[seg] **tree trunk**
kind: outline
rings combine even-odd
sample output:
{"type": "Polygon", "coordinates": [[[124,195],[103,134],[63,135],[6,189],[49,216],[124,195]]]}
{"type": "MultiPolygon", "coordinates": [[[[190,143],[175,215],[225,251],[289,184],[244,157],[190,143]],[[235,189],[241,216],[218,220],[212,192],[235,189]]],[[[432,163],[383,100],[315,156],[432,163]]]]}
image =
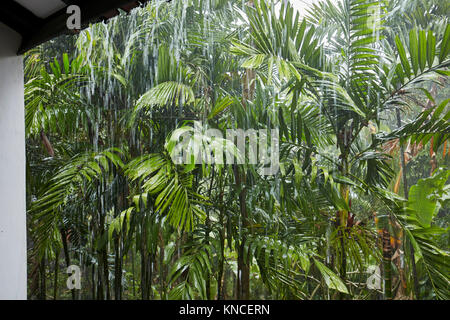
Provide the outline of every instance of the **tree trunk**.
{"type": "Polygon", "coordinates": [[[115,266],[114,271],[115,275],[114,280],[114,290],[115,300],[121,300],[122,296],[122,257],[121,244],[121,240],[120,236],[116,236],[114,240],[115,250],[115,266]]]}
{"type": "MultiPolygon", "coordinates": [[[[401,143],[400,146],[401,165],[403,184],[404,192],[404,196],[407,201],[409,197],[408,190],[408,185],[406,173],[406,165],[404,153],[405,152],[404,147],[401,143]]],[[[410,240],[409,242],[410,252],[412,269],[412,273],[413,277],[414,285],[413,291],[416,298],[418,298],[418,287],[419,289],[415,259],[415,254],[413,246],[410,240]]],[[[401,118],[400,111],[397,107],[396,113],[397,119],[397,124],[400,129],[401,126],[401,118]]],[[[405,238],[406,240],[406,233],[405,238]]]]}
{"type": "Polygon", "coordinates": [[[160,299],[163,300],[163,296],[164,298],[166,292],[165,283],[164,257],[165,255],[165,246],[163,236],[161,230],[159,233],[159,237],[160,243],[159,262],[160,290],[160,299]]]}
{"type": "Polygon", "coordinates": [[[249,279],[250,271],[249,258],[246,262],[244,259],[244,246],[247,238],[246,235],[248,224],[248,219],[246,203],[246,188],[241,186],[246,185],[245,184],[245,173],[240,172],[238,166],[234,164],[234,170],[236,185],[241,187],[242,189],[239,195],[239,203],[241,219],[241,225],[243,230],[239,241],[236,242],[236,248],[238,255],[238,259],[236,289],[236,299],[241,300],[249,300],[249,279]]]}
{"type": "Polygon", "coordinates": [[[46,300],[46,274],[45,265],[46,267],[45,260],[45,255],[44,257],[41,261],[40,266],[40,295],[39,299],[42,300],[46,300]]]}
{"type": "Polygon", "coordinates": [[[384,276],[384,280],[385,298],[389,300],[393,299],[392,298],[392,273],[391,266],[392,250],[390,242],[390,234],[388,230],[384,229],[383,230],[382,236],[383,250],[383,262],[384,276]]]}
{"type": "MultiPolygon", "coordinates": [[[[61,228],[60,230],[61,238],[63,246],[64,258],[65,258],[66,266],[68,269],[71,264],[71,261],[68,249],[67,236],[67,234],[64,228],[61,228]]],[[[71,290],[72,300],[76,300],[76,296],[75,289],[73,289],[71,290]]]]}
{"type": "Polygon", "coordinates": [[[54,282],[54,286],[53,299],[56,300],[57,300],[57,294],[58,280],[59,262],[59,249],[58,251],[55,255],[54,273],[55,277],[54,282]]]}
{"type": "Polygon", "coordinates": [[[225,234],[224,213],[222,208],[223,202],[223,191],[222,191],[219,198],[219,203],[221,207],[219,214],[219,221],[221,228],[219,236],[220,238],[220,251],[218,271],[217,286],[217,300],[222,300],[224,297],[222,293],[223,287],[224,262],[225,258],[224,256],[225,244],[225,234]]]}

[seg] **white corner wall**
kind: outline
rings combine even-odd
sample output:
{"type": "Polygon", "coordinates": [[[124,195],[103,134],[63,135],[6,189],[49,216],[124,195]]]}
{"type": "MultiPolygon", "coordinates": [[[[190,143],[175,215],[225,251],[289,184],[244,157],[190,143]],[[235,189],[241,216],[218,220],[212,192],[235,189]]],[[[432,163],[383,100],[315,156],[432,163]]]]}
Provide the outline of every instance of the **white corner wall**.
{"type": "Polygon", "coordinates": [[[0,22],[0,300],[21,300],[26,299],[27,272],[26,255],[26,219],[25,188],[25,147],[23,61],[22,57],[16,55],[21,39],[20,35],[0,22]]]}

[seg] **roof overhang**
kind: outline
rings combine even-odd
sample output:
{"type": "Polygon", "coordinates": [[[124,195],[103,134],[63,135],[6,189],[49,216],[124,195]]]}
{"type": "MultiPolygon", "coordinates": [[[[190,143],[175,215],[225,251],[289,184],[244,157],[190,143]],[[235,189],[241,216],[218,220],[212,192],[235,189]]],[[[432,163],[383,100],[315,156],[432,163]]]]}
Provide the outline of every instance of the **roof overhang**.
{"type": "Polygon", "coordinates": [[[77,31],[67,29],[67,19],[71,16],[67,12],[67,7],[71,5],[79,5],[81,12],[81,29],[85,28],[91,23],[103,21],[115,16],[119,13],[118,8],[128,12],[132,9],[150,0],[146,0],[72,0],[2,0],[0,12],[0,21],[19,33],[22,37],[22,42],[17,54],[22,54],[36,46],[62,34],[69,34],[77,31]]]}

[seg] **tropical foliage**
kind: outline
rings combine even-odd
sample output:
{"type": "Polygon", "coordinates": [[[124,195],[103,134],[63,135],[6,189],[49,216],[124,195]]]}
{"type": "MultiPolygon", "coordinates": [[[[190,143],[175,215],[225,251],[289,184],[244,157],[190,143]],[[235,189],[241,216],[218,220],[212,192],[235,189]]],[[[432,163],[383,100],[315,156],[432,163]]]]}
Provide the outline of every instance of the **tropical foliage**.
{"type": "MultiPolygon", "coordinates": [[[[239,0],[152,1],[145,6],[101,24],[93,25],[76,36],[64,36],[26,54],[25,83],[27,150],[27,198],[29,241],[29,297],[42,299],[450,299],[449,220],[449,91],[450,41],[449,5],[443,0],[410,1],[402,0],[319,0],[300,12],[288,1],[255,0],[244,3],[239,0]],[[269,129],[263,140],[275,142],[279,150],[279,166],[274,174],[265,175],[265,166],[276,163],[251,163],[257,149],[244,153],[224,138],[228,129],[260,132],[269,129]],[[218,156],[217,147],[226,145],[234,163],[213,163],[191,153],[190,162],[179,163],[174,159],[178,138],[187,134],[192,138],[183,141],[186,148],[196,145],[205,154],[218,156]],[[77,264],[82,270],[82,290],[66,288],[66,268],[77,264]],[[223,136],[210,137],[211,130],[223,136]],[[278,129],[278,137],[269,130],[278,129]]],[[[251,137],[243,142],[250,147],[251,137]]]]}

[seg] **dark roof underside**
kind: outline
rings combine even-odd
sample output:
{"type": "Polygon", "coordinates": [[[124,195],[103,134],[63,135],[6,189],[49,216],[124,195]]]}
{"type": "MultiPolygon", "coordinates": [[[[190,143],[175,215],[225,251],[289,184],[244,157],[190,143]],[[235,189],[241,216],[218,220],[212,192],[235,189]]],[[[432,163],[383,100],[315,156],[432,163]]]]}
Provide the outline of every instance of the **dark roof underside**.
{"type": "Polygon", "coordinates": [[[67,20],[70,15],[66,13],[68,5],[79,5],[81,12],[82,28],[87,27],[90,23],[94,23],[106,20],[115,16],[119,13],[119,8],[127,12],[143,3],[150,1],[148,0],[131,1],[129,0],[60,0],[65,3],[66,7],[45,18],[41,18],[15,1],[11,0],[2,0],[0,4],[0,21],[8,26],[22,35],[22,43],[17,54],[22,54],[36,46],[62,34],[67,34],[75,32],[67,29],[67,20]]]}

